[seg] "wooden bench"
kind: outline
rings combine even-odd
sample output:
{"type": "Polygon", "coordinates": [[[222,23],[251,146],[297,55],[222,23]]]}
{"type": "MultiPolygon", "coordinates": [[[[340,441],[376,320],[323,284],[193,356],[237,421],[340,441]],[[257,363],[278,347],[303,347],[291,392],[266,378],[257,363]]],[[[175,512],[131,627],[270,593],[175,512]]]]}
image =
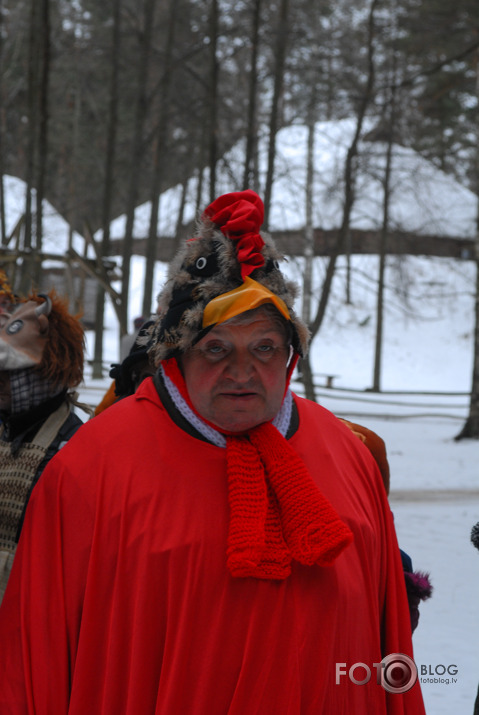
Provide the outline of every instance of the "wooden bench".
{"type": "Polygon", "coordinates": [[[340,376],[335,374],[321,373],[315,373],[320,377],[326,378],[325,379],[325,384],[321,386],[328,388],[333,388],[333,382],[336,377],[340,376]]]}

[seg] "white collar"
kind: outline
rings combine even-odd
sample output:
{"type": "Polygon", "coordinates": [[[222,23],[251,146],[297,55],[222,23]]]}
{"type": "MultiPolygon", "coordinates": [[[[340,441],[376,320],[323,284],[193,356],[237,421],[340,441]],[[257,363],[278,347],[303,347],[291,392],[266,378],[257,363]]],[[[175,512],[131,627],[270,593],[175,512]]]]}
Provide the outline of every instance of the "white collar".
{"type": "MultiPolygon", "coordinates": [[[[173,403],[183,417],[201,434],[209,441],[219,447],[226,448],[226,439],[223,434],[208,424],[195,412],[191,409],[175,384],[165,373],[162,365],[160,365],[161,374],[167,391],[173,403]]],[[[281,407],[274,419],[272,423],[285,438],[290,425],[292,413],[293,399],[292,392],[288,389],[283,400],[281,407]]]]}

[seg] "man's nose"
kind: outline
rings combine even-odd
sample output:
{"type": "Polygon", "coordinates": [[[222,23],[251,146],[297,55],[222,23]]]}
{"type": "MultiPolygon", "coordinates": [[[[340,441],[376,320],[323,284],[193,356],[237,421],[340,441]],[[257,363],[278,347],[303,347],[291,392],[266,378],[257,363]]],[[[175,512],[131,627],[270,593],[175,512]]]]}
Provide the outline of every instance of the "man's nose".
{"type": "Polygon", "coordinates": [[[228,364],[228,375],[234,379],[239,380],[245,380],[249,379],[253,371],[253,364],[250,352],[246,349],[234,349],[229,357],[228,364]]]}

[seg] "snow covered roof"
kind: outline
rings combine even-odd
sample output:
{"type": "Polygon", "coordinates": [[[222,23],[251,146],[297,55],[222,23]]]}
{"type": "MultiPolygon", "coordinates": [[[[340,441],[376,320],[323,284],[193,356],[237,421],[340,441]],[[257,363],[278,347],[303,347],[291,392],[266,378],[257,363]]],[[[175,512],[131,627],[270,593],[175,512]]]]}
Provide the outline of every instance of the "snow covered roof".
{"type": "MultiPolygon", "coordinates": [[[[411,233],[458,238],[474,238],[478,200],[473,193],[411,149],[394,143],[392,157],[390,228],[411,233]]],[[[338,228],[341,224],[344,192],[344,167],[347,153],[355,128],[355,120],[347,119],[339,121],[319,122],[315,125],[314,148],[313,212],[314,226],[326,230],[338,228]]],[[[270,231],[295,231],[305,227],[305,203],[308,131],[306,125],[296,124],[279,130],[276,143],[275,178],[273,186],[269,226],[270,231]]],[[[378,229],[382,226],[386,145],[378,142],[362,141],[359,146],[356,198],[350,221],[351,228],[365,231],[378,229]]],[[[219,163],[216,181],[216,194],[240,190],[243,172],[244,144],[242,140],[228,152],[219,163]]],[[[157,235],[175,236],[183,187],[178,185],[161,194],[157,235]]],[[[133,233],[136,239],[148,236],[151,206],[147,201],[136,209],[133,233]]],[[[193,176],[188,183],[183,219],[183,225],[195,219],[198,178],[193,176]]],[[[259,143],[259,157],[260,195],[265,183],[268,147],[266,138],[259,143]]],[[[127,218],[123,214],[111,223],[111,238],[123,239],[127,218]]],[[[208,204],[208,182],[204,181],[201,209],[208,204]]],[[[369,121],[366,132],[373,127],[369,121]]]]}
{"type": "MultiPolygon", "coordinates": [[[[70,227],[68,223],[51,204],[48,200],[43,199],[43,233],[42,252],[64,256],[69,244],[70,227]]],[[[8,175],[3,175],[3,182],[5,201],[5,222],[7,236],[11,234],[25,212],[26,184],[22,179],[8,175]]],[[[73,231],[72,242],[73,249],[83,254],[84,240],[79,233],[73,231]]],[[[36,191],[32,190],[32,211],[36,205],[36,191]]]]}
{"type": "MultiPolygon", "coordinates": [[[[411,149],[394,143],[392,153],[389,217],[391,229],[424,235],[433,235],[462,238],[474,238],[478,201],[473,193],[411,149]]],[[[347,151],[356,128],[353,120],[344,120],[336,122],[318,122],[315,127],[314,144],[313,225],[327,230],[337,228],[341,225],[344,192],[344,169],[347,151]]],[[[302,228],[305,224],[306,152],[308,134],[306,126],[290,126],[278,134],[277,144],[278,152],[272,196],[270,230],[302,228]]],[[[358,166],[355,198],[350,221],[351,228],[365,231],[381,229],[383,218],[384,186],[387,146],[383,143],[363,141],[358,148],[358,166]]]]}
{"type": "MultiPolygon", "coordinates": [[[[472,239],[475,234],[479,200],[472,192],[409,148],[394,143],[392,155],[390,214],[390,229],[416,234],[472,239]]],[[[319,122],[314,126],[313,226],[327,230],[336,229],[341,225],[344,194],[344,165],[355,127],[355,120],[347,119],[339,121],[319,122]]],[[[305,227],[305,214],[308,128],[302,124],[295,124],[278,131],[276,143],[275,178],[273,185],[269,225],[269,231],[297,231],[305,227]]],[[[382,226],[386,145],[379,142],[362,141],[359,145],[356,196],[350,220],[351,228],[365,231],[378,230],[382,226]]],[[[244,155],[244,141],[239,141],[219,162],[216,181],[216,195],[241,189],[244,155]]],[[[63,255],[68,247],[69,224],[48,201],[44,200],[44,229],[43,248],[45,252],[63,255]]],[[[178,185],[161,193],[157,235],[174,237],[184,188],[178,185]]],[[[11,232],[24,212],[26,185],[20,178],[3,176],[5,197],[5,215],[7,234],[11,232]]],[[[182,223],[187,224],[195,219],[197,208],[198,177],[194,176],[187,183],[182,223]]],[[[145,238],[148,234],[152,203],[146,202],[136,208],[133,232],[134,238],[145,238]]],[[[263,196],[266,175],[268,146],[266,137],[259,141],[259,193],[263,196]]],[[[123,239],[126,226],[126,214],[111,221],[111,239],[123,239]]],[[[85,241],[78,233],[73,232],[73,248],[82,254],[85,241]]],[[[200,209],[208,205],[208,181],[203,181],[200,209]]],[[[365,131],[369,131],[373,125],[368,121],[365,131]]],[[[101,239],[101,229],[94,238],[101,239]]]]}

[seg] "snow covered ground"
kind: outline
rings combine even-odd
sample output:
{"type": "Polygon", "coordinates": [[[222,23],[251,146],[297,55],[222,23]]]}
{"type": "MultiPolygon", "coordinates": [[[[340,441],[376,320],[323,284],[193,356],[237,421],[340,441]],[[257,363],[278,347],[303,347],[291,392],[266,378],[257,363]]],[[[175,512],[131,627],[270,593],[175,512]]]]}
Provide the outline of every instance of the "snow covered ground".
{"type": "MultiPolygon", "coordinates": [[[[385,438],[391,469],[391,504],[401,547],[412,557],[415,569],[429,572],[435,590],[431,599],[421,605],[421,620],[414,635],[415,655],[428,715],[471,714],[479,680],[479,553],[470,542],[471,527],[479,520],[479,441],[454,441],[467,415],[472,366],[472,344],[474,268],[470,263],[440,259],[408,258],[401,264],[393,260],[388,271],[381,394],[370,393],[374,347],[374,291],[375,259],[353,257],[353,305],[343,305],[345,271],[339,271],[326,321],[312,348],[314,372],[335,375],[335,389],[320,388],[316,399],[335,413],[365,424],[385,438]],[[441,395],[418,394],[414,391],[453,393],[441,395]]],[[[113,312],[108,308],[105,344],[105,361],[118,361],[118,337],[113,312]]],[[[143,261],[137,257],[133,268],[131,319],[140,313],[143,261]]],[[[88,381],[81,397],[96,405],[110,381],[106,378],[101,381],[88,381]]],[[[165,267],[158,264],[155,280],[159,290],[165,275],[165,267]]],[[[301,264],[292,262],[287,269],[296,277],[300,276],[301,264]]],[[[320,261],[315,268],[317,279],[322,269],[320,261]]],[[[92,335],[88,335],[89,351],[92,347],[92,335]]]]}
{"type": "Polygon", "coordinates": [[[386,441],[391,469],[391,502],[400,546],[412,557],[415,569],[429,572],[434,588],[433,597],[421,605],[419,625],[414,635],[415,660],[422,683],[427,715],[472,715],[474,699],[479,682],[479,553],[470,542],[471,527],[479,520],[479,442],[471,441],[454,442],[453,438],[462,422],[451,418],[424,417],[407,419],[392,417],[388,419],[372,418],[367,420],[367,425],[382,435],[386,441]]]}

